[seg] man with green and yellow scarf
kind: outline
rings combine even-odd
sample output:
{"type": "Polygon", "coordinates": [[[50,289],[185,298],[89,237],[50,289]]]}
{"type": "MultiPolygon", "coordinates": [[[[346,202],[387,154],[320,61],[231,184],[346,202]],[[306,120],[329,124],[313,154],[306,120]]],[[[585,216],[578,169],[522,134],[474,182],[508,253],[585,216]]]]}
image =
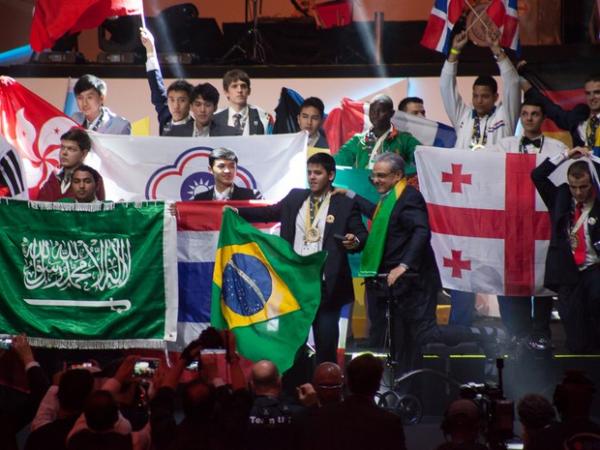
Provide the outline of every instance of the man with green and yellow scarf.
{"type": "Polygon", "coordinates": [[[431,235],[426,203],[420,192],[406,182],[403,157],[392,153],[382,153],[375,158],[370,179],[381,197],[376,205],[364,198],[349,192],[349,197],[354,195],[362,213],[372,219],[371,229],[362,254],[359,276],[367,279],[367,310],[370,323],[370,346],[378,348],[386,347],[385,339],[387,330],[386,316],[387,302],[390,293],[395,300],[394,314],[394,340],[395,352],[393,356],[400,374],[418,368],[421,355],[421,345],[433,342],[440,342],[451,346],[466,341],[476,342],[486,345],[497,341],[499,331],[488,327],[438,326],[436,320],[437,294],[441,287],[441,281],[433,250],[430,243],[431,235]],[[373,283],[377,275],[387,274],[383,283],[373,283]]]}

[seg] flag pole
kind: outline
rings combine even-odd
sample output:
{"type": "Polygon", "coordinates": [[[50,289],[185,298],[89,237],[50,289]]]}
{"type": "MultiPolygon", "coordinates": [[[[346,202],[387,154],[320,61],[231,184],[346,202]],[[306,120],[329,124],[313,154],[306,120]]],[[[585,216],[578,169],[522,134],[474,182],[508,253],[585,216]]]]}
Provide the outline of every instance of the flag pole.
{"type": "Polygon", "coordinates": [[[141,18],[141,24],[144,29],[146,28],[145,15],[144,9],[143,0],[140,0],[141,18]]]}

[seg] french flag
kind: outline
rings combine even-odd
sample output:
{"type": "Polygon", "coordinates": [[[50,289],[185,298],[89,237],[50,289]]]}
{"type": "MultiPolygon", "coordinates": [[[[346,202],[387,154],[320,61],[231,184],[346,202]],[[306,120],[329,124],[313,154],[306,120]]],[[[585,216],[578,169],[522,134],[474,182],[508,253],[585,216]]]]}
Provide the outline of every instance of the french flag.
{"type": "MultiPolygon", "coordinates": [[[[331,154],[335,155],[341,146],[355,134],[367,131],[371,126],[368,115],[369,103],[344,98],[340,106],[331,110],[323,126],[327,136],[331,154]]],[[[454,147],[456,140],[456,133],[452,127],[439,122],[411,115],[398,111],[392,119],[392,123],[401,131],[409,132],[424,145],[450,148],[454,147]]]]}
{"type": "Polygon", "coordinates": [[[465,0],[435,0],[421,43],[424,47],[447,54],[451,45],[451,36],[453,28],[460,18],[463,12],[465,0]]]}

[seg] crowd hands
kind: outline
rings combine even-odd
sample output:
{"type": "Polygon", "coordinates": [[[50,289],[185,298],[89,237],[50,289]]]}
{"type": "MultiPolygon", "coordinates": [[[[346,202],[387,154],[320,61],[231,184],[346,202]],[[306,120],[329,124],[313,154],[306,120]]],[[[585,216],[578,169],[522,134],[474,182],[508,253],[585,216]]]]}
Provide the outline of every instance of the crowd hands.
{"type": "MultiPolygon", "coordinates": [[[[208,329],[187,347],[170,366],[163,359],[149,371],[140,370],[149,360],[132,354],[102,368],[94,361],[75,363],[54,374],[51,383],[45,371],[36,360],[25,335],[14,336],[11,348],[0,353],[1,374],[0,395],[0,438],[4,449],[17,450],[17,433],[29,425],[30,430],[24,441],[24,450],[87,449],[143,449],[148,450],[241,449],[407,449],[405,430],[400,416],[379,406],[378,399],[384,368],[382,360],[369,353],[362,354],[349,361],[345,373],[336,363],[324,362],[315,367],[311,382],[296,387],[295,394],[282,390],[282,377],[272,361],[247,362],[244,371],[232,333],[208,329]],[[216,344],[225,348],[220,354],[208,349],[216,344]],[[18,381],[24,371],[26,382],[18,381]]],[[[600,443],[600,426],[590,419],[590,411],[595,392],[594,383],[579,371],[567,371],[563,380],[555,389],[552,402],[538,394],[526,394],[518,403],[516,411],[520,426],[520,437],[512,434],[512,417],[485,413],[487,397],[457,399],[448,404],[441,427],[444,438],[436,450],[493,450],[507,443],[522,442],[524,450],[550,450],[600,443]]]]}

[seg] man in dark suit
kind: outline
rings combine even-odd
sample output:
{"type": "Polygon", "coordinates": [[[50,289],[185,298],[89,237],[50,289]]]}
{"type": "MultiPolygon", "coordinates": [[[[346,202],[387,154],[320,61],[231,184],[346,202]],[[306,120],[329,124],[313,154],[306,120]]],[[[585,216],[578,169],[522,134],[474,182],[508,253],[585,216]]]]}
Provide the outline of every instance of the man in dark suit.
{"type": "Polygon", "coordinates": [[[598,251],[600,244],[600,206],[588,161],[575,161],[569,167],[567,173],[567,182],[557,186],[548,178],[561,164],[570,159],[577,159],[590,154],[590,150],[585,147],[576,147],[566,152],[547,159],[531,172],[532,179],[549,212],[552,226],[551,239],[546,259],[544,286],[558,293],[559,304],[558,309],[565,329],[567,346],[570,351],[579,353],[597,351],[600,347],[599,321],[600,317],[600,255],[598,251]]]}
{"type": "Polygon", "coordinates": [[[355,358],[347,365],[346,378],[350,394],[340,403],[329,404],[317,409],[309,418],[303,438],[303,450],[323,449],[332,450],[349,450],[370,448],[380,450],[406,450],[404,433],[401,417],[379,407],[375,403],[374,398],[380,387],[384,368],[382,361],[367,352],[355,358]]]}
{"type": "Polygon", "coordinates": [[[216,113],[213,118],[214,122],[222,126],[228,126],[235,129],[234,135],[255,135],[272,134],[273,120],[270,114],[258,107],[248,104],[248,98],[251,92],[250,78],[246,72],[238,69],[234,69],[225,73],[223,80],[223,85],[224,91],[229,103],[229,107],[216,113]]]}
{"type": "Polygon", "coordinates": [[[217,89],[209,83],[201,83],[193,88],[191,95],[191,112],[194,120],[189,121],[184,124],[176,126],[172,126],[169,131],[164,133],[165,136],[196,137],[223,136],[229,136],[239,134],[236,129],[222,124],[216,123],[213,119],[220,97],[217,89]]]}
{"type": "MultiPolygon", "coordinates": [[[[185,80],[181,79],[175,81],[165,88],[163,76],[160,68],[154,43],[154,37],[147,28],[140,28],[140,38],[146,50],[147,59],[146,64],[146,72],[149,85],[151,92],[151,101],[156,110],[159,123],[159,133],[161,136],[166,135],[172,128],[193,125],[193,119],[190,115],[191,97],[193,86],[185,80]]],[[[180,134],[171,134],[175,136],[188,136],[180,134]]],[[[183,130],[179,130],[174,133],[180,133],[183,130]]]]}
{"type": "Polygon", "coordinates": [[[373,219],[368,240],[363,251],[359,276],[365,276],[367,283],[367,310],[370,323],[370,334],[371,347],[384,348],[387,328],[386,316],[388,300],[392,298],[394,331],[392,337],[395,348],[393,356],[400,373],[415,369],[419,364],[422,344],[440,342],[452,346],[464,341],[477,342],[481,344],[497,343],[498,331],[490,327],[437,326],[436,319],[437,293],[441,287],[440,276],[430,242],[431,234],[426,204],[420,192],[407,183],[404,170],[405,165],[402,156],[388,152],[375,157],[371,178],[373,184],[382,197],[378,206],[357,195],[355,197],[362,212],[373,219]],[[387,274],[383,283],[377,280],[377,274],[387,274]]]}
{"type": "Polygon", "coordinates": [[[297,119],[299,128],[308,132],[309,134],[307,146],[309,147],[322,148],[328,149],[329,147],[325,134],[321,127],[324,119],[324,105],[321,99],[314,97],[309,97],[304,100],[300,107],[300,110],[297,119]]]}
{"type": "Polygon", "coordinates": [[[234,181],[236,176],[238,159],[236,154],[232,150],[224,148],[215,148],[209,156],[209,172],[214,176],[214,186],[206,191],[194,196],[194,200],[218,200],[222,201],[231,200],[245,200],[262,199],[262,195],[258,190],[254,189],[245,188],[235,185],[234,181]]]}
{"type": "Polygon", "coordinates": [[[342,195],[331,196],[332,184],[336,174],[334,159],[327,153],[318,153],[307,159],[307,173],[309,189],[293,189],[288,195],[275,205],[256,208],[239,208],[239,215],[251,222],[281,222],[280,236],[291,244],[296,252],[302,255],[307,255],[322,250],[328,251],[324,269],[321,299],[321,303],[313,324],[317,363],[328,361],[335,362],[339,331],[338,326],[341,307],[354,300],[352,277],[346,252],[360,251],[366,239],[367,233],[357,206],[353,200],[342,195]]]}

